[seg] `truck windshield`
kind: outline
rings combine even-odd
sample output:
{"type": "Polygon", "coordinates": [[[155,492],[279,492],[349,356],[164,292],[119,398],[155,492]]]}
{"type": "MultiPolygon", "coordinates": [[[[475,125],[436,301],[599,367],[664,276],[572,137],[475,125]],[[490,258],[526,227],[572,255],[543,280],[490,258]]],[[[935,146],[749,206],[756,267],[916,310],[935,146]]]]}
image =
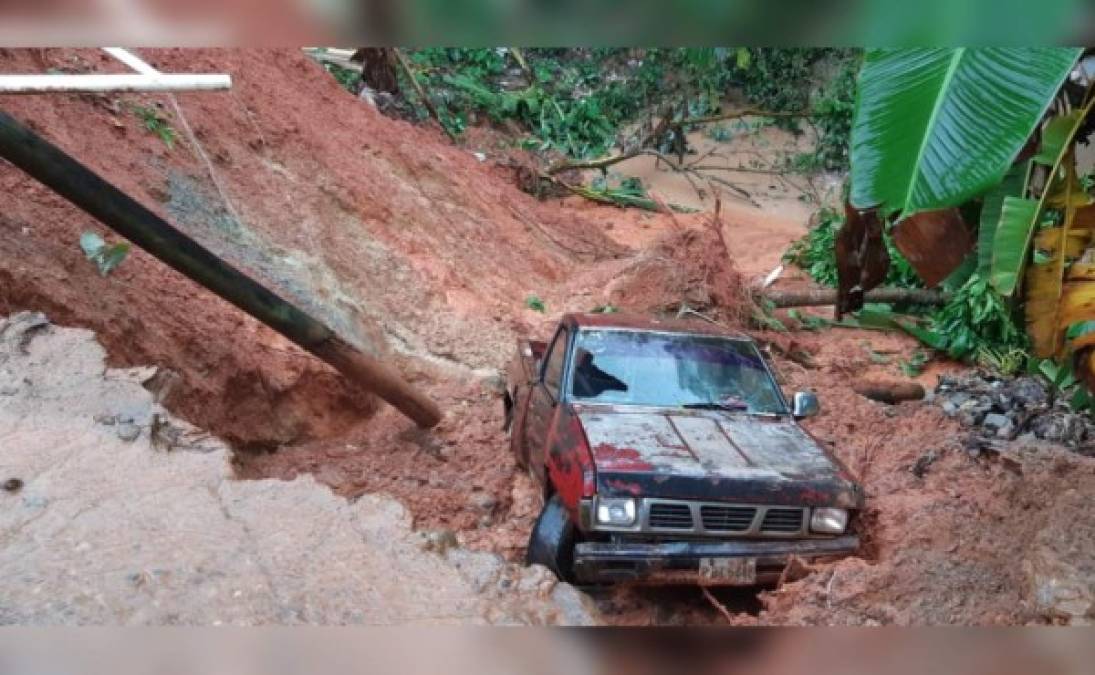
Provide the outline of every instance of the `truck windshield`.
{"type": "Polygon", "coordinates": [[[615,330],[584,330],[577,333],[569,383],[572,398],[579,401],[632,405],[699,407],[782,414],[787,412],[781,396],[755,345],[748,341],[707,336],[615,330]]]}

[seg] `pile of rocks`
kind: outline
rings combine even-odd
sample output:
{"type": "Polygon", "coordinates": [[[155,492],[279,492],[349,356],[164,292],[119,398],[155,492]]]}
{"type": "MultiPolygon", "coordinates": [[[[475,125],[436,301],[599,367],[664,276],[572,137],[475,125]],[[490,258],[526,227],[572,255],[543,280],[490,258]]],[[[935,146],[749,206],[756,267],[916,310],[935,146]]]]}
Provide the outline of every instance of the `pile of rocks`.
{"type": "Polygon", "coordinates": [[[1013,440],[1021,436],[1063,444],[1084,454],[1095,454],[1095,420],[1088,414],[1071,411],[1066,400],[1053,396],[1048,385],[1036,377],[1003,378],[983,372],[956,376],[940,376],[935,392],[934,400],[948,416],[955,418],[965,427],[974,430],[980,437],[1013,440]]]}

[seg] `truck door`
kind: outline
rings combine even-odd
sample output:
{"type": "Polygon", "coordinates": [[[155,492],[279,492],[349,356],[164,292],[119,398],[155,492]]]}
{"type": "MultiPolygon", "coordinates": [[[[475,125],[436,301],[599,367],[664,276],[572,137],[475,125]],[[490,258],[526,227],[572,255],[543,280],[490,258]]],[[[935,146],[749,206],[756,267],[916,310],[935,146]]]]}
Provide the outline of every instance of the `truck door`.
{"type": "Polygon", "coordinates": [[[526,423],[526,434],[529,465],[541,481],[546,481],[545,473],[546,445],[549,432],[554,419],[560,397],[567,349],[568,332],[565,327],[560,327],[548,348],[543,360],[539,380],[532,388],[526,423]]]}

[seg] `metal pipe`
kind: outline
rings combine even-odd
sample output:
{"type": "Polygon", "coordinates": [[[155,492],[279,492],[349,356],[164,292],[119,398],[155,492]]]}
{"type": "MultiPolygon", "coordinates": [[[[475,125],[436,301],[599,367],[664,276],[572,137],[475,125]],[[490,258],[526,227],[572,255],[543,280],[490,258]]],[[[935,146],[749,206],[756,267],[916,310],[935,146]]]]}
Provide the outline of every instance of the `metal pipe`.
{"type": "Polygon", "coordinates": [[[329,328],[233,267],[93,172],[76,160],[5,113],[0,110],[0,155],[109,227],[176,270],[233,304],[326,362],[351,380],[385,400],[425,429],[440,422],[441,412],[435,403],[405,382],[395,369],[349,345],[329,328]]]}
{"type": "Polygon", "coordinates": [[[62,74],[0,75],[0,94],[38,94],[63,92],[74,93],[123,92],[159,92],[193,90],[197,91],[228,90],[231,86],[231,77],[226,74],[178,74],[164,73],[152,74],[62,74]]]}

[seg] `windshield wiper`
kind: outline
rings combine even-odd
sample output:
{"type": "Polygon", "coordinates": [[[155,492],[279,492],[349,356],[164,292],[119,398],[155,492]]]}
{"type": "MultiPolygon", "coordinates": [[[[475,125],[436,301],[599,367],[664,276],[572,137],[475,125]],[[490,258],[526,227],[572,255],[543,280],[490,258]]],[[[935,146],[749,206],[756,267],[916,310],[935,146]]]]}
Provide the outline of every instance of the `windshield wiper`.
{"type": "Polygon", "coordinates": [[[681,407],[688,409],[720,410],[733,411],[748,411],[748,406],[744,404],[734,403],[704,402],[699,403],[691,403],[683,404],[681,407]]]}

